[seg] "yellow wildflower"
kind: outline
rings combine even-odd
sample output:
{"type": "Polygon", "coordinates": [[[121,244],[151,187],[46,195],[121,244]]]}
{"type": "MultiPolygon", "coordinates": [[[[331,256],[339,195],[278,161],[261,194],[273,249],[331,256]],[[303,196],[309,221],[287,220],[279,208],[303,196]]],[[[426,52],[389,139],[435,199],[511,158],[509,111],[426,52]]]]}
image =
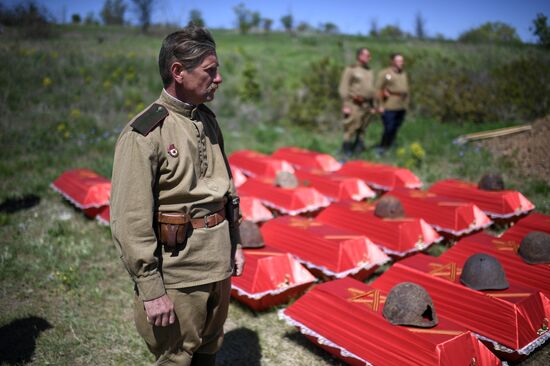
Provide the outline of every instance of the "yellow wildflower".
{"type": "Polygon", "coordinates": [[[422,147],[418,142],[413,142],[410,147],[411,149],[412,155],[416,158],[420,160],[424,158],[426,153],[425,154],[425,150],[422,147]]]}
{"type": "Polygon", "coordinates": [[[70,112],[70,116],[73,120],[74,119],[80,118],[81,114],[81,111],[77,108],[72,108],[70,112]]]}
{"type": "Polygon", "coordinates": [[[45,87],[49,87],[53,82],[52,81],[49,77],[44,77],[42,81],[42,85],[45,87]]]}

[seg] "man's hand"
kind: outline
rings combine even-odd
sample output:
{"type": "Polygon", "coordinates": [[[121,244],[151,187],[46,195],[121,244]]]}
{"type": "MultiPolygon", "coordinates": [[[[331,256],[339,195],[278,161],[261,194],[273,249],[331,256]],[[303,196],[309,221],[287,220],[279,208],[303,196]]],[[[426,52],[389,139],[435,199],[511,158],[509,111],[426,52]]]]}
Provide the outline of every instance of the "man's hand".
{"type": "Polygon", "coordinates": [[[383,93],[383,97],[388,98],[392,95],[391,94],[389,90],[384,88],[382,92],[383,93]]]}
{"type": "Polygon", "coordinates": [[[144,305],[147,316],[148,322],[156,326],[160,326],[164,327],[173,324],[175,321],[174,305],[170,298],[166,294],[161,297],[153,300],[148,301],[144,301],[144,305]]]}
{"type": "Polygon", "coordinates": [[[237,247],[234,258],[235,266],[234,272],[234,276],[241,276],[243,272],[245,263],[245,258],[242,249],[241,245],[237,245],[237,247]]]}

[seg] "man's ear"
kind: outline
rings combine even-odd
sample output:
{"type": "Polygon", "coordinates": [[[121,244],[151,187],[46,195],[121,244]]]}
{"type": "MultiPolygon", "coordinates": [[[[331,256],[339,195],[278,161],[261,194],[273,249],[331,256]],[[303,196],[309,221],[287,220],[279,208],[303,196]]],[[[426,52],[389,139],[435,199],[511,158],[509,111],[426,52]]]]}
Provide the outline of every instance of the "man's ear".
{"type": "Polygon", "coordinates": [[[182,85],[184,76],[185,70],[180,62],[174,62],[171,66],[171,71],[172,77],[175,82],[182,85]]]}

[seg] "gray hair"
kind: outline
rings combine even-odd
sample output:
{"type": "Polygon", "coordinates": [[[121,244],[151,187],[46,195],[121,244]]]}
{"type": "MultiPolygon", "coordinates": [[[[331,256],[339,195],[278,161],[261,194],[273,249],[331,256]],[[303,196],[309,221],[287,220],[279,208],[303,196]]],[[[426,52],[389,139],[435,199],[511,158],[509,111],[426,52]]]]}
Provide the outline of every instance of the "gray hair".
{"type": "Polygon", "coordinates": [[[186,71],[191,71],[201,64],[206,57],[216,53],[216,44],[211,34],[206,28],[190,25],[180,30],[169,34],[163,41],[159,54],[159,70],[164,86],[168,86],[172,81],[171,66],[176,61],[180,62],[186,71]]]}

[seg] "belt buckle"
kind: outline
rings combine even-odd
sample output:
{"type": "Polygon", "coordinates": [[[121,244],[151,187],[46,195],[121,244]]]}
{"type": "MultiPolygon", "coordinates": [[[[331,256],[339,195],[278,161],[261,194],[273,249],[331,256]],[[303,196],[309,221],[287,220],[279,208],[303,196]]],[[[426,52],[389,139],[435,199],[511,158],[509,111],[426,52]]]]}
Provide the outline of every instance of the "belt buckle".
{"type": "Polygon", "coordinates": [[[204,215],[204,227],[206,228],[210,228],[208,221],[208,219],[210,215],[206,215],[205,217],[204,215]]]}

